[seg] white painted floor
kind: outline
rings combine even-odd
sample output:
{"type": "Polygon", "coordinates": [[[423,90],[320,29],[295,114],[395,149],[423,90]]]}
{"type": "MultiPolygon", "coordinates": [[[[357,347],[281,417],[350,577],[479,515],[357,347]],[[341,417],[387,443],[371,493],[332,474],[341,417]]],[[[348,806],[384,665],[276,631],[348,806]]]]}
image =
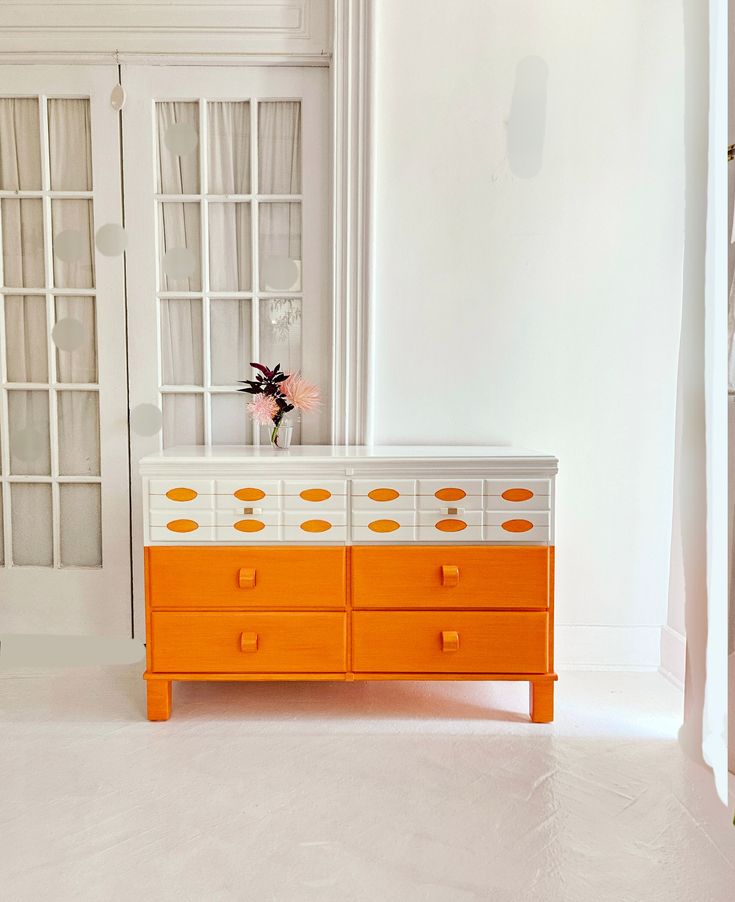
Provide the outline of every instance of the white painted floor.
{"type": "Polygon", "coordinates": [[[709,772],[683,758],[675,739],[681,705],[680,693],[659,674],[563,673],[557,686],[557,722],[532,726],[526,719],[526,684],[443,683],[261,684],[175,684],[173,720],[159,725],[146,722],[140,667],[0,673],[2,748],[0,755],[0,897],[4,902],[51,901],[299,902],[303,900],[377,902],[731,902],[735,896],[735,829],[725,808],[715,801],[709,772]]]}

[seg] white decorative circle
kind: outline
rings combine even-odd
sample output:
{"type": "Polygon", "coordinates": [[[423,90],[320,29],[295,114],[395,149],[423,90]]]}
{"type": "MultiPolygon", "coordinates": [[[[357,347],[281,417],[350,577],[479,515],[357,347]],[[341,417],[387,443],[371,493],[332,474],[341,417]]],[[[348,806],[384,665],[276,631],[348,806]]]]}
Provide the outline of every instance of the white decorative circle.
{"type": "Polygon", "coordinates": [[[264,278],[266,290],[298,290],[300,279],[300,270],[299,261],[286,256],[269,256],[264,260],[264,278]]]}
{"type": "Polygon", "coordinates": [[[162,413],[159,407],[155,405],[147,403],[143,403],[138,405],[130,411],[130,426],[133,432],[141,436],[149,437],[158,433],[162,428],[162,413]]]}
{"type": "Polygon", "coordinates": [[[164,253],[162,263],[163,272],[171,279],[184,279],[194,275],[196,268],[196,259],[193,252],[188,247],[177,247],[170,248],[164,253]]]}
{"type": "Polygon", "coordinates": [[[74,351],[83,345],[85,337],[84,327],[80,321],[71,317],[67,317],[57,321],[52,330],[52,339],[59,350],[69,351],[74,351]]]}
{"type": "Polygon", "coordinates": [[[22,460],[29,462],[36,460],[41,456],[45,449],[45,444],[44,435],[32,426],[28,426],[14,433],[11,443],[12,450],[15,456],[22,460]]]}
{"type": "Polygon", "coordinates": [[[64,262],[69,263],[74,263],[82,260],[88,251],[87,242],[84,235],[81,231],[74,229],[69,229],[59,232],[54,238],[53,246],[55,256],[64,262]]]}
{"type": "Polygon", "coordinates": [[[192,153],[198,144],[198,136],[194,127],[189,123],[173,123],[167,127],[164,136],[164,142],[169,151],[173,154],[179,156],[183,156],[192,153]]]}
{"type": "Polygon", "coordinates": [[[96,234],[96,246],[100,253],[106,256],[119,256],[124,252],[127,246],[127,236],[125,230],[121,225],[114,223],[109,223],[100,227],[96,234]]]}

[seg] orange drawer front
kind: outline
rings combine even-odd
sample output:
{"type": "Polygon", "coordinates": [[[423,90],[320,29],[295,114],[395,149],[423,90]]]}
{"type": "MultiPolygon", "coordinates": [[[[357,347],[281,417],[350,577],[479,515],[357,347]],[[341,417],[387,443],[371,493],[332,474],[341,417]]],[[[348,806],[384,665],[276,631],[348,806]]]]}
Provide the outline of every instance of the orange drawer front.
{"type": "Polygon", "coordinates": [[[482,608],[548,608],[552,576],[553,548],[537,546],[529,547],[507,546],[424,546],[420,547],[400,546],[381,547],[355,546],[352,550],[353,604],[355,608],[446,608],[459,607],[482,608]]]}
{"type": "Polygon", "coordinates": [[[152,609],[261,608],[278,609],[301,608],[322,608],[345,609],[345,568],[346,552],[344,548],[252,547],[156,547],[147,548],[149,603],[152,609]]]}
{"type": "Polygon", "coordinates": [[[431,612],[354,612],[353,617],[353,668],[355,672],[458,673],[546,673],[548,668],[548,615],[540,612],[431,612]]]}
{"type": "Polygon", "coordinates": [[[153,671],[161,673],[233,673],[340,672],[346,668],[346,615],[338,613],[197,613],[160,612],[152,614],[152,657],[153,671]]]}

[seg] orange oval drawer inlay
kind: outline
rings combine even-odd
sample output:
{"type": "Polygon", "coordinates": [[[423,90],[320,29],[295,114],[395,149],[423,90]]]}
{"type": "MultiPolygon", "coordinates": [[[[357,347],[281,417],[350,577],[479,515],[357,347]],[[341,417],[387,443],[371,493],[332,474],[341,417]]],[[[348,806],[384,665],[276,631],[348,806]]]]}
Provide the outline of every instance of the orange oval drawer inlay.
{"type": "Polygon", "coordinates": [[[308,489],[300,492],[300,497],[304,500],[312,502],[318,502],[326,500],[331,497],[331,492],[325,489],[314,488],[316,489],[308,489]]]}
{"type": "Polygon", "coordinates": [[[265,528],[265,523],[258,520],[241,520],[234,523],[234,528],[239,531],[248,533],[253,532],[258,532],[265,528]]]}
{"type": "Polygon", "coordinates": [[[399,528],[400,524],[394,520],[388,519],[381,519],[373,521],[368,524],[369,529],[375,532],[382,533],[386,533],[394,531],[399,528]]]}
{"type": "Polygon", "coordinates": [[[514,520],[509,520],[502,523],[502,528],[506,531],[516,533],[526,532],[532,529],[534,524],[528,520],[522,519],[512,519],[514,520]]]}
{"type": "Polygon", "coordinates": [[[314,533],[318,533],[326,531],[332,528],[332,524],[325,520],[313,519],[312,520],[308,520],[300,524],[300,528],[305,531],[314,533]]]}
{"type": "Polygon", "coordinates": [[[535,495],[531,490],[523,488],[512,488],[503,492],[501,496],[505,501],[518,502],[529,500],[535,495]]]}
{"type": "Polygon", "coordinates": [[[181,533],[186,533],[194,531],[199,528],[199,524],[195,521],[188,519],[178,519],[167,522],[166,527],[171,531],[181,533]]]}
{"type": "Polygon", "coordinates": [[[397,490],[389,488],[377,488],[369,492],[368,496],[372,501],[383,502],[394,500],[400,496],[400,494],[397,490]]]}
{"type": "Polygon", "coordinates": [[[458,488],[449,487],[443,488],[435,492],[435,497],[440,500],[445,501],[456,501],[466,497],[466,492],[458,488]]]}
{"type": "Polygon", "coordinates": [[[173,501],[182,502],[192,500],[198,496],[198,493],[193,489],[182,487],[177,487],[166,492],[166,497],[173,501]]]}
{"type": "Polygon", "coordinates": [[[256,488],[242,488],[233,493],[236,498],[243,501],[256,501],[265,498],[266,494],[264,491],[256,488]]]}
{"type": "Polygon", "coordinates": [[[434,527],[443,532],[458,532],[467,528],[467,523],[461,520],[448,519],[444,519],[437,522],[434,527]]]}

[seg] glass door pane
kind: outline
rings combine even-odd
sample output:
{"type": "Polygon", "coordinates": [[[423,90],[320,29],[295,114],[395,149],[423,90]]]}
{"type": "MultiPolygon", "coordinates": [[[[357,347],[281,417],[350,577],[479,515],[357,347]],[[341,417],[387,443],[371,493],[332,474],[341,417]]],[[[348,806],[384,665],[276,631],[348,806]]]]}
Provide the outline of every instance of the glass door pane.
{"type": "MultiPolygon", "coordinates": [[[[179,100],[160,94],[154,99],[153,129],[156,159],[155,220],[158,234],[156,255],[158,384],[163,414],[162,445],[260,440],[259,430],[252,430],[245,407],[251,397],[237,393],[238,382],[252,377],[251,360],[281,366],[287,373],[304,369],[302,317],[304,309],[303,128],[304,105],[301,99],[269,98],[256,91],[248,95],[224,99],[179,100]]],[[[326,334],[324,297],[312,296],[308,313],[315,319],[312,333],[326,334]]],[[[300,439],[298,416],[291,415],[296,422],[295,441],[300,439]]],[[[323,361],[327,348],[313,350],[323,361]]],[[[320,373],[304,373],[318,382],[320,373]]],[[[318,233],[311,243],[319,245],[318,233]]]]}
{"type": "Polygon", "coordinates": [[[0,631],[24,633],[131,635],[130,521],[127,410],[126,332],[123,249],[111,249],[109,242],[96,243],[98,234],[122,232],[122,192],[120,162],[120,116],[110,105],[110,88],[118,78],[117,66],[0,66],[0,440],[0,598],[0,631]]]}

